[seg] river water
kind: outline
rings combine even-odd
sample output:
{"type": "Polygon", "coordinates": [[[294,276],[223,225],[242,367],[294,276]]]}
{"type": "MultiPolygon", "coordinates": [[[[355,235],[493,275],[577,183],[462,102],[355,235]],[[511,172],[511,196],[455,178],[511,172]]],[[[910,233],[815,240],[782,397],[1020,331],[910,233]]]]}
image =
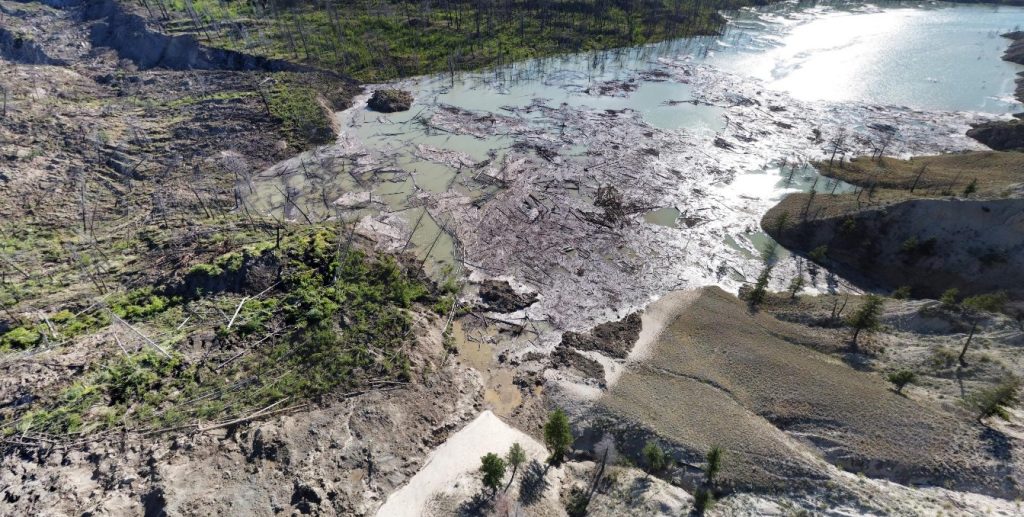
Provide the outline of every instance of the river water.
{"type": "MultiPolygon", "coordinates": [[[[1009,42],[998,35],[1024,25],[1024,8],[948,4],[806,5],[787,3],[733,14],[722,36],[678,40],[648,46],[528,61],[488,71],[414,78],[388,86],[410,90],[417,99],[410,111],[387,115],[366,110],[364,96],[337,117],[344,130],[337,144],[306,153],[254,177],[253,206],[295,219],[333,217],[356,225],[385,249],[414,249],[435,276],[450,271],[510,279],[514,285],[541,293],[541,300],[524,315],[553,329],[577,329],[620,316],[673,289],[715,284],[734,291],[760,272],[766,253],[777,257],[775,288],[782,288],[794,274],[807,274],[802,261],[770,249],[758,219],[785,194],[810,188],[829,193],[847,188],[820,178],[807,161],[824,157],[829,136],[848,130],[851,154],[868,153],[882,142],[885,131],[897,131],[887,153],[909,155],[981,148],[962,135],[970,122],[1006,115],[1020,108],[1012,97],[1015,74],[1024,68],[1000,59],[1009,42]],[[630,216],[610,222],[594,202],[611,185],[622,198],[630,216]]],[[[810,279],[810,290],[835,289],[843,281],[822,275],[810,279]]]]}

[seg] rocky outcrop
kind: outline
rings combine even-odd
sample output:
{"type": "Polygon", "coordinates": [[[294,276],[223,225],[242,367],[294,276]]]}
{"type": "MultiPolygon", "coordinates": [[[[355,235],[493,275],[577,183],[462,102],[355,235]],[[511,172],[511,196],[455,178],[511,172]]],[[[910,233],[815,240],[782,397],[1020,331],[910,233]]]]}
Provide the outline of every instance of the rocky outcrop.
{"type": "Polygon", "coordinates": [[[1011,121],[993,121],[975,125],[966,132],[968,136],[995,150],[999,151],[1024,149],[1024,123],[1019,120],[1011,121]]]}
{"type": "MultiPolygon", "coordinates": [[[[1003,59],[1010,62],[1024,65],[1024,32],[1019,30],[1001,35],[1005,38],[1012,40],[1012,42],[1004,53],[1003,59]]],[[[1024,102],[1024,72],[1019,72],[1016,81],[1016,85],[1015,96],[1019,101],[1024,102]]]]}
{"type": "Polygon", "coordinates": [[[1012,40],[1012,42],[1006,51],[1003,57],[1004,60],[1024,65],[1024,31],[1015,31],[1001,35],[1005,38],[1012,40]]]}
{"type": "Polygon", "coordinates": [[[385,113],[389,113],[409,110],[414,99],[408,91],[393,89],[382,89],[374,92],[368,102],[368,107],[373,110],[385,113]]]}

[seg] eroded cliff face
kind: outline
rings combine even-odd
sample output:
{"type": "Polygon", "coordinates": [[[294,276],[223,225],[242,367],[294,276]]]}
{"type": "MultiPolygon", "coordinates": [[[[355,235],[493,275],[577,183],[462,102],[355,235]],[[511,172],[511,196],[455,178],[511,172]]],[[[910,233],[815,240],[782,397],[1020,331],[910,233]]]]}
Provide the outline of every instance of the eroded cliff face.
{"type": "Polygon", "coordinates": [[[1004,60],[1024,65],[1024,31],[1015,31],[1001,35],[1013,41],[1004,54],[1004,60]]]}
{"type": "MultiPolygon", "coordinates": [[[[995,121],[978,124],[968,131],[967,135],[995,150],[1011,150],[1024,149],[1024,124],[1019,119],[1020,113],[1017,120],[1009,121],[995,121]]],[[[1003,59],[1010,62],[1024,65],[1024,31],[1015,31],[1001,35],[1012,41],[1004,54],[1003,59]]],[[[1019,72],[1016,81],[1015,97],[1024,103],[1024,72],[1019,72]]]]}
{"type": "Polygon", "coordinates": [[[783,203],[773,208],[762,220],[762,226],[785,247],[808,253],[824,245],[829,265],[868,286],[891,288],[909,285],[917,296],[937,297],[948,288],[958,288],[964,296],[1004,290],[1013,298],[1024,299],[1024,199],[1012,199],[981,201],[970,200],[920,199],[859,211],[846,215],[801,221],[782,230],[773,224],[785,208],[783,203]]]}

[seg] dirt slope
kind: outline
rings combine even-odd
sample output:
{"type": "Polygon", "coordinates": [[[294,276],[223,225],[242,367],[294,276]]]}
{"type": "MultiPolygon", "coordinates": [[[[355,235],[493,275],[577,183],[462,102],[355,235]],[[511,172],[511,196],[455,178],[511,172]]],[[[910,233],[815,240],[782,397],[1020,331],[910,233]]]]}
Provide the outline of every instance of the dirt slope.
{"type": "Polygon", "coordinates": [[[723,474],[736,485],[759,489],[788,485],[791,489],[822,475],[803,451],[810,451],[845,469],[908,484],[945,486],[1011,498],[1019,495],[1019,475],[1009,463],[1010,447],[972,423],[969,415],[895,395],[878,376],[858,372],[834,359],[796,344],[813,338],[800,327],[760,314],[751,314],[743,302],[717,288],[707,288],[691,306],[669,323],[658,337],[651,358],[625,374],[602,402],[613,414],[622,415],[688,450],[702,451],[715,444],[725,448],[729,459],[723,474]]]}
{"type": "MultiPolygon", "coordinates": [[[[825,245],[828,265],[841,274],[866,286],[890,289],[906,285],[911,287],[915,296],[938,297],[945,289],[958,288],[964,296],[1004,290],[1013,298],[1024,299],[1024,200],[1014,199],[984,201],[925,199],[914,200],[842,214],[826,211],[824,217],[799,220],[781,230],[775,223],[786,212],[792,222],[808,203],[807,194],[790,195],[762,218],[762,227],[785,247],[807,253],[825,245]]],[[[819,205],[826,209],[838,203],[827,196],[819,196],[812,203],[811,213],[816,213],[819,205]]]]}

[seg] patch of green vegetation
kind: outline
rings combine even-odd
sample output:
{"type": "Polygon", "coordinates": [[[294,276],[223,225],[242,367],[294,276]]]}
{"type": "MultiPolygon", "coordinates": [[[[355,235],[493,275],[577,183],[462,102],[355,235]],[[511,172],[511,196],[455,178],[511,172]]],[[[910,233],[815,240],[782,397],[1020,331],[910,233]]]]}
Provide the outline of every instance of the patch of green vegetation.
{"type": "MultiPolygon", "coordinates": [[[[146,343],[140,352],[119,353],[53,396],[25,409],[5,428],[6,432],[29,431],[57,436],[123,426],[133,429],[167,428],[187,422],[224,420],[241,416],[284,399],[297,400],[319,397],[335,390],[358,391],[373,383],[410,381],[413,371],[408,349],[414,343],[410,308],[434,304],[438,295],[417,275],[407,272],[391,256],[374,256],[358,250],[339,251],[335,230],[324,229],[284,239],[275,251],[285,270],[278,287],[264,296],[246,299],[229,330],[225,324],[218,329],[220,340],[249,340],[243,354],[194,363],[174,348],[175,335],[161,343],[169,357],[146,343]],[[269,336],[264,345],[253,346],[269,336]]],[[[196,310],[213,304],[226,313],[238,307],[238,297],[217,297],[189,301],[157,295],[147,287],[109,298],[110,309],[126,319],[146,319],[148,327],[175,328],[188,302],[196,310]]],[[[102,322],[64,311],[53,315],[60,325],[97,325],[102,322]]],[[[219,268],[239,267],[244,252],[262,253],[266,247],[221,256],[213,263],[219,268]]]]}
{"type": "Polygon", "coordinates": [[[12,329],[0,336],[0,352],[15,350],[22,350],[34,347],[42,341],[42,334],[36,330],[25,326],[20,326],[12,329]]]}
{"type": "Polygon", "coordinates": [[[176,297],[169,297],[156,294],[152,286],[148,286],[110,297],[107,304],[116,315],[129,321],[141,321],[161,313],[181,300],[176,297]]]}
{"type": "Polygon", "coordinates": [[[542,2],[519,0],[499,2],[385,0],[257,2],[245,0],[191,0],[200,26],[187,16],[188,9],[183,1],[170,2],[171,10],[181,15],[179,28],[212,38],[214,45],[260,55],[303,62],[343,72],[365,82],[378,82],[405,76],[461,69],[473,69],[527,58],[643,44],[692,35],[716,33],[724,21],[718,10],[767,3],[761,0],[714,0],[707,2],[676,0],[553,0],[542,2]]]}
{"type": "Polygon", "coordinates": [[[102,311],[93,311],[89,313],[85,313],[75,314],[68,310],[62,310],[50,316],[51,323],[55,324],[58,334],[63,338],[68,339],[93,332],[110,324],[110,319],[106,312],[102,311]]]}
{"type": "Polygon", "coordinates": [[[271,88],[266,97],[270,112],[274,117],[281,121],[284,130],[292,144],[301,147],[326,143],[331,140],[333,132],[329,116],[318,100],[316,92],[310,87],[294,81],[281,80],[271,88]]]}
{"type": "Polygon", "coordinates": [[[246,91],[220,91],[212,94],[200,96],[195,96],[187,95],[171,101],[165,105],[169,108],[178,108],[194,104],[213,101],[227,101],[246,98],[256,95],[256,92],[246,91]]]}
{"type": "MultiPolygon", "coordinates": [[[[154,404],[162,401],[161,389],[164,379],[174,374],[178,384],[189,375],[181,373],[184,364],[182,358],[176,354],[168,358],[155,351],[147,349],[131,357],[118,356],[109,362],[102,371],[75,382],[61,393],[49,409],[36,408],[21,416],[15,428],[19,432],[31,431],[53,434],[68,434],[108,428],[126,421],[127,417],[154,416],[154,404]]],[[[195,368],[188,371],[194,379],[195,368]]]]}

